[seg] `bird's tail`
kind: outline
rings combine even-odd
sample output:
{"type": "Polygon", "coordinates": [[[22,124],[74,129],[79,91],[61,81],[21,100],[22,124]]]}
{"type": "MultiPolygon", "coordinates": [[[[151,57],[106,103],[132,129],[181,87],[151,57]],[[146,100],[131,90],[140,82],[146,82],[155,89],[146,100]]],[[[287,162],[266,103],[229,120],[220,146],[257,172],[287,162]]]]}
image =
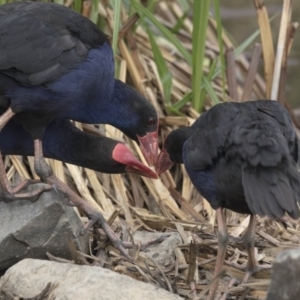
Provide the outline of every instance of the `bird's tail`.
{"type": "Polygon", "coordinates": [[[246,165],[243,167],[242,180],[247,203],[251,211],[261,216],[267,216],[273,219],[280,219],[287,213],[292,219],[299,219],[300,187],[300,175],[294,162],[289,162],[275,167],[265,167],[259,166],[253,167],[246,165]]]}

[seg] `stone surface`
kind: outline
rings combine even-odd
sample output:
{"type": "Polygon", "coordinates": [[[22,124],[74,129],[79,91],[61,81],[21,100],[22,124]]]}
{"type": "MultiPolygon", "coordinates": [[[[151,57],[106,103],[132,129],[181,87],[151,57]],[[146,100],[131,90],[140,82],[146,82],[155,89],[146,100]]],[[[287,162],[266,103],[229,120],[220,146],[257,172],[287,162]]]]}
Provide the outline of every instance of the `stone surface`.
{"type": "Polygon", "coordinates": [[[273,264],[272,279],[270,287],[267,296],[266,300],[300,300],[300,280],[299,282],[300,274],[300,248],[296,249],[286,250],[280,253],[275,260],[273,264]]]}
{"type": "Polygon", "coordinates": [[[78,232],[82,227],[82,223],[72,207],[66,205],[63,201],[63,195],[59,194],[54,190],[41,194],[38,200],[34,202],[28,201],[16,201],[8,203],[0,202],[0,218],[1,222],[0,239],[0,270],[5,270],[22,259],[27,258],[37,258],[46,259],[46,252],[50,252],[53,255],[68,259],[72,258],[69,244],[74,249],[73,244],[79,251],[87,253],[88,249],[88,236],[78,236],[78,232]]]}
{"type": "Polygon", "coordinates": [[[45,287],[49,282],[56,286],[47,297],[47,299],[66,300],[80,300],[84,299],[93,300],[151,300],[155,299],[174,300],[184,299],[183,298],[149,284],[135,280],[133,278],[105,269],[99,267],[83,266],[65,263],[61,263],[30,259],[26,259],[10,268],[0,280],[0,291],[4,294],[11,294],[17,297],[27,298],[37,296],[45,287]]]}
{"type": "MultiPolygon", "coordinates": [[[[182,243],[182,240],[180,234],[176,232],[167,233],[171,235],[162,242],[158,244],[152,245],[148,247],[144,250],[140,252],[140,256],[145,256],[153,260],[161,265],[166,267],[171,264],[175,263],[175,249],[178,245],[182,243]]],[[[156,232],[155,233],[144,231],[138,231],[133,234],[134,242],[142,243],[146,243],[150,241],[158,238],[162,236],[166,235],[166,233],[156,232]]]]}

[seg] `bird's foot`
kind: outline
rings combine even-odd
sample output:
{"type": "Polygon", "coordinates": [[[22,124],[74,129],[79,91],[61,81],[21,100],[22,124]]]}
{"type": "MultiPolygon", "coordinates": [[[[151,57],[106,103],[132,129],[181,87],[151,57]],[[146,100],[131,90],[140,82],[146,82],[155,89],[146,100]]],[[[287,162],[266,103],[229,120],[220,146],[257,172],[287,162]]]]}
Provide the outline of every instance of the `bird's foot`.
{"type": "Polygon", "coordinates": [[[100,226],[103,230],[114,247],[119,250],[122,255],[129,261],[133,263],[133,259],[129,256],[126,250],[126,243],[122,242],[117,236],[108,224],[101,213],[95,210],[94,208],[90,207],[88,213],[89,221],[80,231],[80,235],[84,235],[88,232],[90,228],[94,227],[98,227],[100,226]]]}
{"type": "Polygon", "coordinates": [[[231,262],[225,261],[226,266],[227,265],[245,272],[244,279],[243,277],[242,283],[247,283],[250,277],[254,274],[260,271],[265,270],[270,270],[272,267],[272,265],[264,264],[266,265],[261,265],[257,263],[251,264],[249,266],[249,262],[247,262],[241,265],[235,262],[231,262]]]}
{"type": "MultiPolygon", "coordinates": [[[[125,242],[121,241],[114,232],[108,224],[101,213],[97,209],[93,207],[72,191],[69,187],[64,184],[53,175],[43,179],[46,183],[54,185],[56,189],[62,192],[65,198],[69,201],[68,205],[72,204],[72,205],[77,207],[88,216],[89,222],[80,230],[80,234],[84,235],[88,232],[90,228],[95,227],[101,227],[114,247],[119,250],[124,257],[129,261],[133,263],[133,259],[129,256],[126,250],[134,247],[134,243],[125,242]]],[[[144,244],[140,245],[140,249],[142,250],[151,245],[158,243],[162,241],[170,235],[167,234],[159,238],[152,240],[144,244]]]]}
{"type": "Polygon", "coordinates": [[[0,192],[0,201],[6,202],[6,203],[19,200],[28,200],[33,202],[36,201],[43,192],[48,191],[52,189],[52,186],[47,184],[41,183],[41,181],[37,180],[32,180],[26,179],[19,184],[14,187],[11,187],[0,192]]]}
{"type": "Polygon", "coordinates": [[[90,219],[89,221],[80,232],[81,235],[85,235],[88,231],[88,230],[94,226],[99,228],[99,224],[115,248],[119,250],[126,258],[129,261],[133,263],[133,259],[129,256],[126,250],[127,249],[131,249],[135,247],[135,246],[139,246],[139,250],[141,250],[141,251],[154,244],[160,243],[170,236],[170,234],[166,234],[156,239],[151,240],[146,243],[137,245],[133,244],[135,243],[121,241],[116,235],[109,225],[107,223],[104,218],[100,213],[95,210],[95,211],[91,213],[90,211],[89,215],[90,219]]]}
{"type": "Polygon", "coordinates": [[[270,270],[272,267],[272,265],[264,264],[266,265],[260,265],[258,264],[252,268],[248,267],[245,270],[246,272],[244,277],[242,281],[242,283],[247,283],[250,277],[254,274],[260,271],[265,270],[270,270]]]}
{"type": "MultiPolygon", "coordinates": [[[[95,208],[88,203],[71,190],[68,186],[62,183],[58,178],[53,175],[46,178],[42,180],[49,184],[54,185],[57,190],[61,191],[64,195],[73,205],[77,207],[84,213],[88,216],[89,222],[80,230],[80,234],[84,235],[88,232],[90,228],[95,227],[101,227],[115,248],[119,250],[124,257],[130,262],[134,262],[132,258],[128,254],[126,250],[127,249],[135,247],[133,243],[124,242],[120,240],[108,224],[101,213],[95,208]]],[[[170,235],[166,235],[159,238],[148,242],[144,244],[140,245],[140,249],[144,249],[149,246],[162,241],[170,235]]]]}
{"type": "Polygon", "coordinates": [[[58,196],[63,202],[65,204],[72,207],[77,207],[79,206],[77,203],[77,205],[72,202],[68,193],[67,189],[65,190],[60,189],[58,190],[55,185],[53,185],[53,189],[54,189],[58,196]]]}

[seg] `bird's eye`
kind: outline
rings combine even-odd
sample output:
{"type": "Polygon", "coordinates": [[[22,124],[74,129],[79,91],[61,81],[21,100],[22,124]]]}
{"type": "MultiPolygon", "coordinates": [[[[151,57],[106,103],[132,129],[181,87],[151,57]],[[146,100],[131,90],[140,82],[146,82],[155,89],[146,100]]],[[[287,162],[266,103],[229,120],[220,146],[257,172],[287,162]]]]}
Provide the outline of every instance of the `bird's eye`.
{"type": "Polygon", "coordinates": [[[156,119],[154,118],[149,118],[148,123],[148,125],[152,125],[156,124],[156,119]]]}

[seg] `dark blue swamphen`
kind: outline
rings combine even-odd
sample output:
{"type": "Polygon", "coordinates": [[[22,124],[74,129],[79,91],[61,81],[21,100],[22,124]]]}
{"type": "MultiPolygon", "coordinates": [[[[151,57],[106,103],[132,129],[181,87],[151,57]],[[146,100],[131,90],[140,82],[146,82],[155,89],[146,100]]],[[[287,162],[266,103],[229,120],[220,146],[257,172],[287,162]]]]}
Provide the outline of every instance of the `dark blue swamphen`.
{"type": "MultiPolygon", "coordinates": [[[[43,148],[45,157],[51,158],[95,170],[100,172],[112,174],[130,173],[134,173],[152,178],[157,178],[157,175],[149,168],[138,161],[129,149],[123,143],[104,136],[94,136],[83,132],[74,126],[70,121],[62,119],[55,119],[47,125],[43,139],[43,148]],[[57,147],[58,143],[61,146],[57,147]]],[[[34,149],[31,136],[24,128],[21,124],[12,119],[6,125],[0,133],[0,146],[3,155],[23,155],[30,156],[34,155],[34,149]]],[[[118,246],[118,240],[104,219],[101,224],[102,227],[112,241],[118,246]]],[[[118,247],[126,258],[131,259],[124,251],[124,247],[129,248],[133,245],[129,243],[123,243],[118,247]]],[[[159,241],[157,240],[144,244],[143,247],[159,241]]],[[[5,196],[2,200],[6,201],[5,196]]]]}
{"type": "MultiPolygon", "coordinates": [[[[114,78],[114,63],[112,50],[104,34],[88,19],[68,8],[54,3],[30,2],[14,2],[0,6],[0,106],[7,109],[0,117],[0,130],[4,128],[5,124],[13,117],[29,131],[34,141],[34,166],[36,172],[44,182],[53,185],[67,193],[72,202],[88,215],[90,221],[84,232],[96,223],[107,226],[102,216],[55,177],[43,158],[42,141],[43,134],[48,123],[55,119],[71,119],[86,123],[104,123],[113,125],[140,144],[143,153],[150,164],[155,160],[157,153],[157,132],[158,124],[157,113],[151,104],[141,95],[131,87],[114,78]]],[[[34,196],[41,191],[37,190],[34,195],[22,194],[16,194],[21,188],[12,189],[7,179],[3,163],[0,158],[0,181],[2,193],[12,200],[34,196]]],[[[113,243],[124,253],[120,240],[110,232],[106,231],[113,243]]]]}
{"type": "MultiPolygon", "coordinates": [[[[79,166],[91,169],[99,172],[112,174],[133,173],[152,178],[157,178],[157,174],[139,161],[132,153],[129,148],[121,142],[104,136],[95,136],[84,132],[75,127],[69,120],[59,119],[55,119],[47,125],[43,138],[43,151],[45,157],[54,159],[79,166]]],[[[6,125],[0,133],[0,146],[3,155],[11,155],[34,156],[34,149],[30,133],[26,131],[21,124],[12,119],[6,125]]]]}
{"type": "MultiPolygon", "coordinates": [[[[299,219],[300,179],[296,164],[299,160],[299,141],[294,130],[292,122],[287,111],[278,102],[267,100],[260,100],[241,103],[228,103],[218,104],[200,116],[191,127],[181,128],[172,131],[167,137],[156,164],[156,169],[159,175],[174,163],[183,163],[192,182],[201,195],[207,199],[216,212],[218,224],[218,252],[214,275],[218,275],[222,267],[228,242],[228,235],[226,223],[223,213],[223,207],[239,213],[251,215],[249,225],[244,236],[245,244],[248,255],[247,271],[243,281],[247,281],[250,275],[259,269],[254,252],[255,224],[255,215],[266,216],[279,220],[287,214],[294,219],[299,219]]],[[[213,299],[218,286],[218,281],[211,287],[209,299],[213,299]]]]}
{"type": "MultiPolygon", "coordinates": [[[[43,159],[42,144],[42,138],[46,125],[55,118],[71,119],[85,123],[103,123],[115,126],[141,145],[141,149],[149,164],[153,164],[157,154],[157,132],[158,126],[157,113],[151,104],[141,95],[131,87],[114,78],[114,63],[112,50],[105,35],[88,19],[68,8],[54,3],[28,2],[15,2],[0,6],[0,96],[0,106],[8,108],[0,118],[0,130],[13,115],[30,132],[34,140],[35,158],[35,169],[40,178],[47,178],[52,172],[43,159]]],[[[3,189],[11,193],[7,182],[4,183],[3,189]]]]}

